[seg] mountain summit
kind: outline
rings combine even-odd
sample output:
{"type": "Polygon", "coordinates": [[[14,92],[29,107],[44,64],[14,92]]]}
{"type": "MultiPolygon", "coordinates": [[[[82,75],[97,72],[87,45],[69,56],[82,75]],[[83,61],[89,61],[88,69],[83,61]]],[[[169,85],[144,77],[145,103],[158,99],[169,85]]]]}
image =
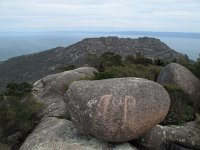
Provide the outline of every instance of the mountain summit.
{"type": "Polygon", "coordinates": [[[14,81],[16,82],[29,81],[35,81],[49,74],[55,73],[59,71],[58,68],[68,65],[75,65],[80,66],[84,64],[86,59],[87,55],[93,53],[99,55],[103,54],[105,52],[112,52],[123,56],[130,55],[135,55],[139,53],[147,57],[154,58],[158,58],[163,59],[169,61],[175,59],[183,59],[186,57],[182,54],[177,52],[169,47],[158,39],[154,38],[145,37],[136,39],[127,38],[109,37],[102,37],[98,38],[91,38],[85,39],[72,45],[68,47],[59,47],[49,50],[43,51],[38,53],[16,57],[9,59],[5,61],[0,64],[0,90],[5,88],[6,83],[14,81]]]}

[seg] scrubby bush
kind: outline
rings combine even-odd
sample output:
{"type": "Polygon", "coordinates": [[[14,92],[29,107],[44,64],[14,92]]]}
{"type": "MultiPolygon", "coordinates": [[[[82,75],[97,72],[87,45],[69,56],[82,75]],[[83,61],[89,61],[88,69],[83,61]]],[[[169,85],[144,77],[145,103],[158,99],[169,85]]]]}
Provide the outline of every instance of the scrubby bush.
{"type": "Polygon", "coordinates": [[[187,64],[182,64],[191,71],[194,75],[200,79],[200,61],[198,61],[192,64],[191,63],[187,64]]]}
{"type": "Polygon", "coordinates": [[[156,81],[157,78],[161,69],[161,67],[152,66],[148,66],[138,65],[131,65],[127,66],[114,66],[105,68],[105,70],[101,72],[97,73],[95,73],[95,75],[94,79],[97,80],[111,78],[129,77],[134,77],[145,78],[151,80],[156,81]]]}
{"type": "Polygon", "coordinates": [[[24,140],[27,135],[31,132],[38,123],[41,117],[39,114],[42,112],[44,106],[40,103],[35,100],[30,92],[32,86],[27,83],[11,83],[7,85],[7,90],[0,98],[0,143],[6,144],[10,146],[12,149],[16,149],[16,145],[17,145],[22,141],[24,140]]]}
{"type": "Polygon", "coordinates": [[[88,60],[90,65],[97,68],[100,72],[99,73],[95,73],[95,77],[91,78],[97,80],[110,78],[129,77],[134,77],[145,78],[151,80],[156,81],[157,78],[162,67],[161,66],[157,66],[155,65],[153,60],[149,58],[145,58],[145,57],[141,55],[133,56],[127,56],[124,58],[122,58],[122,56],[109,52],[107,52],[99,56],[99,57],[93,54],[89,54],[88,60]],[[96,65],[91,65],[94,64],[96,65]]]}
{"type": "Polygon", "coordinates": [[[194,68],[193,72],[200,80],[200,61],[199,61],[194,64],[194,68]]]}
{"type": "Polygon", "coordinates": [[[154,60],[153,64],[157,66],[164,66],[168,63],[163,60],[158,58],[157,58],[155,59],[154,60]]]}
{"type": "Polygon", "coordinates": [[[200,79],[200,61],[193,62],[187,61],[183,61],[178,63],[182,65],[191,71],[196,77],[200,79]]]}
{"type": "Polygon", "coordinates": [[[100,61],[101,65],[105,68],[106,67],[114,66],[118,66],[122,65],[122,56],[115,54],[111,52],[107,52],[103,53],[100,57],[101,63],[100,61]]]}
{"type": "Polygon", "coordinates": [[[91,66],[96,67],[94,68],[99,68],[100,62],[99,56],[97,56],[97,55],[92,53],[88,53],[86,59],[86,63],[90,65],[91,66]]]}
{"type": "Polygon", "coordinates": [[[21,82],[23,83],[8,83],[6,87],[6,90],[5,95],[12,96],[22,96],[26,94],[31,92],[32,88],[32,85],[26,82],[21,82]]]}
{"type": "Polygon", "coordinates": [[[67,65],[69,66],[60,67],[58,70],[61,72],[72,70],[76,69],[76,66],[72,65],[67,65]]]}
{"type": "Polygon", "coordinates": [[[122,56],[115,54],[111,52],[106,52],[104,53],[100,56],[98,56],[94,54],[88,54],[87,61],[88,64],[96,68],[100,71],[104,71],[106,69],[104,68],[115,66],[121,66],[123,61],[122,58],[122,56]]]}
{"type": "Polygon", "coordinates": [[[195,114],[196,112],[194,108],[191,100],[189,97],[183,90],[176,86],[174,85],[168,84],[163,86],[165,87],[165,88],[168,92],[170,96],[171,102],[170,109],[166,118],[163,122],[162,124],[165,125],[179,125],[195,119],[195,114]]]}
{"type": "Polygon", "coordinates": [[[153,64],[153,60],[149,58],[147,58],[141,55],[137,55],[136,57],[132,56],[129,56],[125,57],[125,62],[129,64],[140,64],[145,66],[152,65],[153,64]]]}

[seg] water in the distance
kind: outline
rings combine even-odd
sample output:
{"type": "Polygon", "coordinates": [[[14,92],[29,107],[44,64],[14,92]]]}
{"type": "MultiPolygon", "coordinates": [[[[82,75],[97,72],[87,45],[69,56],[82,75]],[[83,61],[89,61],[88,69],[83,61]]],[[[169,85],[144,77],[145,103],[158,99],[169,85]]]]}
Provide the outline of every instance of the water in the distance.
{"type": "Polygon", "coordinates": [[[173,36],[174,35],[168,36],[160,34],[154,34],[152,35],[148,33],[143,32],[141,33],[107,33],[91,32],[93,33],[85,32],[86,33],[78,32],[47,32],[45,33],[0,33],[0,61],[5,60],[11,57],[27,54],[35,53],[40,51],[49,49],[61,46],[65,47],[77,42],[85,38],[92,37],[110,36],[127,37],[134,38],[147,36],[150,37],[155,37],[160,39],[173,49],[184,54],[187,54],[191,59],[195,60],[199,57],[200,51],[200,35],[196,37],[197,36],[183,36],[185,35],[173,36]]]}

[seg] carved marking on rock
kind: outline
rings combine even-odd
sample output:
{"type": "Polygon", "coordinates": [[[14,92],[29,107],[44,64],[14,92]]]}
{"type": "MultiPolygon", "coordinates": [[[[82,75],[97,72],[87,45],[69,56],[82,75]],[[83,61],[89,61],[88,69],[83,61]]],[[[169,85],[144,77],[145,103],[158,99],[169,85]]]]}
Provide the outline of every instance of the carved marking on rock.
{"type": "Polygon", "coordinates": [[[130,104],[131,104],[131,107],[135,107],[136,103],[136,101],[134,97],[132,96],[125,96],[124,102],[123,115],[123,119],[122,123],[123,123],[121,127],[122,131],[126,126],[127,122],[128,119],[127,118],[127,112],[129,105],[130,104]],[[130,102],[131,100],[131,103],[128,104],[128,102],[130,102]]]}
{"type": "Polygon", "coordinates": [[[107,95],[103,95],[100,99],[99,108],[102,108],[100,110],[103,114],[104,117],[107,111],[108,107],[108,106],[111,102],[113,95],[111,94],[107,95]]]}

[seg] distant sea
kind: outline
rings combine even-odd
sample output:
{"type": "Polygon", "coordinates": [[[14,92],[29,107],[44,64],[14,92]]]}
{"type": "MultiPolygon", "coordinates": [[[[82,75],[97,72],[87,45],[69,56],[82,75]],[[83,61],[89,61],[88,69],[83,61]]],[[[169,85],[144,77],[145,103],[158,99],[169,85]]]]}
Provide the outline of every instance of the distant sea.
{"type": "Polygon", "coordinates": [[[161,41],[166,43],[170,47],[178,52],[188,55],[190,59],[196,60],[199,56],[200,52],[200,33],[187,33],[165,32],[145,32],[141,31],[141,32],[137,31],[115,32],[77,32],[62,32],[38,32],[34,33],[16,32],[7,32],[9,33],[4,32],[0,33],[0,61],[6,60],[11,57],[34,53],[41,51],[46,50],[60,46],[66,47],[79,41],[85,38],[96,37],[111,36],[126,37],[130,38],[147,37],[152,37],[159,38],[161,41]]]}

